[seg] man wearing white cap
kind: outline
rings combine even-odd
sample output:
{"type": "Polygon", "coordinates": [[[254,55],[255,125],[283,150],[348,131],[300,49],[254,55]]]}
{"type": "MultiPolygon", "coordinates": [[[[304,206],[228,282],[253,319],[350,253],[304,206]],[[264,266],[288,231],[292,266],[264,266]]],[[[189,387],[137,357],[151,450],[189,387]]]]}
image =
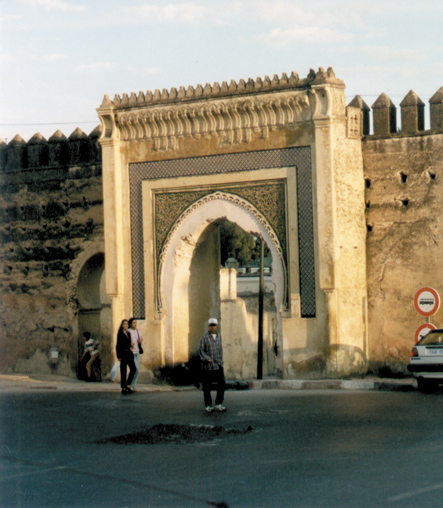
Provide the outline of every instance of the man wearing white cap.
{"type": "Polygon", "coordinates": [[[199,354],[201,361],[201,365],[203,377],[203,388],[205,409],[207,412],[218,411],[222,412],[227,410],[222,404],[224,398],[225,384],[223,365],[223,357],[221,335],[217,332],[218,322],[216,318],[211,318],[208,322],[208,331],[201,338],[199,344],[199,354]],[[217,386],[217,393],[215,403],[215,407],[212,407],[211,386],[214,382],[217,386]]]}

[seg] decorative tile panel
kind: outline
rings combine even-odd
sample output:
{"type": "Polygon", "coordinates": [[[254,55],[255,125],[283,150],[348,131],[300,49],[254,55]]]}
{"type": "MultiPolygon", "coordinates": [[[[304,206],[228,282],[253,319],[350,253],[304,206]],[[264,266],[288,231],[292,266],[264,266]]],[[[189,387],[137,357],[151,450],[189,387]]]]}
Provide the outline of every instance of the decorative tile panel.
{"type": "MultiPolygon", "coordinates": [[[[315,278],[311,166],[310,147],[300,147],[283,149],[208,156],[129,164],[131,231],[132,281],[133,285],[133,315],[141,319],[145,319],[145,299],[143,247],[142,198],[142,182],[146,180],[204,175],[221,174],[284,167],[296,167],[297,175],[297,187],[300,254],[300,295],[302,303],[302,317],[315,317],[315,278]]],[[[286,209],[285,193],[281,185],[267,186],[267,192],[273,192],[272,196],[258,192],[258,187],[263,186],[261,182],[243,187],[232,185],[223,186],[223,191],[238,195],[248,201],[260,211],[273,228],[282,248],[283,263],[287,268],[286,209]]],[[[214,189],[158,193],[155,197],[155,214],[156,264],[157,268],[162,246],[170,229],[186,208],[206,195],[212,193],[214,189]]]]}
{"type": "Polygon", "coordinates": [[[297,185],[298,230],[299,262],[300,296],[301,306],[301,316],[307,318],[312,318],[316,316],[316,296],[315,273],[314,240],[313,217],[312,180],[312,175],[309,150],[309,153],[304,153],[304,163],[296,165],[297,185]]]}
{"type": "Polygon", "coordinates": [[[275,232],[281,246],[283,255],[286,262],[286,209],[285,184],[280,180],[276,182],[262,182],[258,184],[252,184],[248,183],[247,187],[238,185],[232,186],[218,185],[206,190],[178,192],[162,191],[155,194],[155,223],[156,259],[158,260],[166,238],[175,222],[188,207],[203,197],[216,192],[223,192],[238,196],[252,204],[261,212],[275,232]]]}

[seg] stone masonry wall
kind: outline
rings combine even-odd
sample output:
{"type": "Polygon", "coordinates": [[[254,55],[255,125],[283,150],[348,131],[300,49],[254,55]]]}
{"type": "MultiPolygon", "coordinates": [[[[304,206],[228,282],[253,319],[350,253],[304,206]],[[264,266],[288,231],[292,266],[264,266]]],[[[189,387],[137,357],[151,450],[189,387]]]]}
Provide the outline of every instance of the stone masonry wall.
{"type": "MultiPolygon", "coordinates": [[[[367,265],[369,352],[370,369],[377,373],[405,373],[416,330],[426,320],[414,310],[413,300],[415,294],[420,287],[431,286],[443,297],[443,266],[442,262],[443,224],[442,194],[443,190],[443,138],[441,102],[443,95],[443,87],[431,100],[431,130],[423,131],[423,121],[417,123],[417,117],[423,114],[423,102],[415,100],[415,129],[404,109],[410,106],[407,100],[414,96],[411,91],[402,103],[402,125],[400,131],[378,124],[374,118],[374,135],[364,137],[362,145],[365,181],[365,194],[367,229],[367,265]]],[[[430,318],[431,323],[443,328],[443,308],[430,318]]],[[[385,95],[384,101],[389,104],[390,114],[385,116],[385,123],[393,122],[393,105],[385,95]]],[[[375,114],[377,102],[372,106],[375,114]]]]}
{"type": "Polygon", "coordinates": [[[103,251],[103,224],[101,152],[97,141],[101,130],[97,128],[88,136],[77,128],[68,139],[59,130],[47,141],[38,133],[26,143],[18,135],[7,145],[0,140],[0,255],[2,262],[0,273],[0,372],[9,372],[58,373],[73,376],[78,359],[78,320],[79,304],[76,293],[79,274],[84,263],[92,256],[103,251]],[[53,364],[49,361],[51,348],[57,348],[60,357],[53,364]]]}

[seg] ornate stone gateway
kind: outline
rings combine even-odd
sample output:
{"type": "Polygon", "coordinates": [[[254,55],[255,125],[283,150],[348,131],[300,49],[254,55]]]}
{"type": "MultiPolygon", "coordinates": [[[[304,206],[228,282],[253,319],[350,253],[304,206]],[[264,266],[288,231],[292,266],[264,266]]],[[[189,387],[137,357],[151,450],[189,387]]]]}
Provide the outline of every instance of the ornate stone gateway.
{"type": "Polygon", "coordinates": [[[360,149],[360,110],[344,106],[344,85],[331,70],[319,70],[300,80],[297,75],[261,79],[193,87],[117,96],[111,101],[106,95],[98,112],[104,126],[102,138],[107,292],[111,296],[114,336],[122,318],[136,316],[147,342],[145,366],[151,368],[189,361],[210,314],[221,318],[227,367],[231,377],[250,377],[256,363],[250,344],[256,342],[254,325],[256,318],[236,299],[235,274],[219,267],[218,224],[228,219],[265,240],[272,254],[274,295],[277,309],[272,330],[278,372],[286,378],[313,372],[317,375],[356,371],[364,365],[366,354],[366,303],[364,193],[360,149]]]}

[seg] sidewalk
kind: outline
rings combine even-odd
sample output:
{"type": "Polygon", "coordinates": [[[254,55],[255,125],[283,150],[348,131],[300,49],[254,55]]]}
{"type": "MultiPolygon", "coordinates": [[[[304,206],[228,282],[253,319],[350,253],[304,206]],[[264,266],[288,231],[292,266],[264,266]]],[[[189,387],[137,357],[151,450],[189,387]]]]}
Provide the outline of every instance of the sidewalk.
{"type": "MultiPolygon", "coordinates": [[[[417,387],[416,381],[412,378],[393,379],[387,378],[366,377],[361,379],[305,380],[285,380],[273,379],[242,381],[227,381],[227,388],[233,390],[246,390],[250,389],[257,390],[275,389],[288,390],[334,390],[387,391],[415,391],[417,387]]],[[[89,383],[65,376],[54,375],[0,374],[0,391],[8,389],[16,389],[20,390],[33,389],[75,391],[108,392],[116,392],[121,390],[118,382],[111,382],[107,380],[98,383],[94,382],[89,383]]],[[[137,392],[163,392],[196,390],[195,386],[180,387],[163,384],[144,384],[138,383],[137,392]]]]}
{"type": "Polygon", "coordinates": [[[417,388],[417,384],[414,378],[404,378],[400,379],[386,378],[367,377],[360,379],[306,380],[255,380],[250,382],[250,388],[255,389],[272,389],[295,390],[337,390],[342,389],[347,390],[376,391],[415,391],[417,388]]]}
{"type": "MultiPolygon", "coordinates": [[[[0,392],[4,389],[17,389],[21,390],[34,389],[50,390],[104,392],[120,392],[120,383],[107,380],[100,382],[87,382],[66,376],[54,375],[12,374],[0,374],[0,392]]],[[[194,387],[176,387],[168,385],[152,384],[145,384],[137,383],[137,392],[159,392],[183,390],[194,390],[194,387]]]]}

